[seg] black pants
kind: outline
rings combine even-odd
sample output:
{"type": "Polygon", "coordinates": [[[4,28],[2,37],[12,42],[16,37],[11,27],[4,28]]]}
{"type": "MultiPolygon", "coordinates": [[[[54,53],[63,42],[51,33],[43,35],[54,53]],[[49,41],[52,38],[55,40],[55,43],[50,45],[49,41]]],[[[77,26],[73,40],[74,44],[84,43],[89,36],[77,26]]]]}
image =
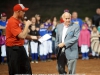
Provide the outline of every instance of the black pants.
{"type": "Polygon", "coordinates": [[[8,47],[7,45],[6,50],[7,58],[9,73],[9,75],[20,74],[27,74],[32,75],[32,73],[30,63],[27,55],[24,47],[22,46],[18,46],[8,47]]]}
{"type": "Polygon", "coordinates": [[[65,52],[61,52],[61,50],[59,50],[59,55],[57,59],[57,63],[58,69],[59,74],[66,74],[67,72],[65,70],[65,65],[67,64],[67,60],[65,54],[65,52]]]}

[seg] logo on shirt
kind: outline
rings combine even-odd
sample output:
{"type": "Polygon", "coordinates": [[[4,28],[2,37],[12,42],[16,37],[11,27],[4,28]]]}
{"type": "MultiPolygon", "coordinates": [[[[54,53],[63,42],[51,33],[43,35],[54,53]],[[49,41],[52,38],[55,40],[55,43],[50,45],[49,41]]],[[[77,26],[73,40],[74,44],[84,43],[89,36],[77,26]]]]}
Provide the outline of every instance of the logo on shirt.
{"type": "Polygon", "coordinates": [[[24,25],[25,24],[21,23],[20,22],[19,27],[21,27],[22,30],[24,27],[24,25]]]}
{"type": "Polygon", "coordinates": [[[20,22],[19,26],[20,28],[22,24],[20,22]]]}
{"type": "Polygon", "coordinates": [[[79,24],[79,22],[77,21],[75,21],[74,24],[79,24]]]}

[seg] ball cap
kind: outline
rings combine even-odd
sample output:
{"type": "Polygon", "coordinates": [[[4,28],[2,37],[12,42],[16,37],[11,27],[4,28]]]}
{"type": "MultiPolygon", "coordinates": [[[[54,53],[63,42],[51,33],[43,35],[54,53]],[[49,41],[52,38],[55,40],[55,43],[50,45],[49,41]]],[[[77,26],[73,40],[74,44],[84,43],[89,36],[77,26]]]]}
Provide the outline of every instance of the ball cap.
{"type": "Polygon", "coordinates": [[[65,9],[64,12],[69,12],[69,10],[67,9],[65,9]]]}
{"type": "Polygon", "coordinates": [[[26,11],[30,8],[23,7],[25,6],[22,4],[17,4],[13,7],[13,11],[26,11]]]}
{"type": "Polygon", "coordinates": [[[1,13],[1,17],[6,17],[7,16],[6,13],[1,13]]]}

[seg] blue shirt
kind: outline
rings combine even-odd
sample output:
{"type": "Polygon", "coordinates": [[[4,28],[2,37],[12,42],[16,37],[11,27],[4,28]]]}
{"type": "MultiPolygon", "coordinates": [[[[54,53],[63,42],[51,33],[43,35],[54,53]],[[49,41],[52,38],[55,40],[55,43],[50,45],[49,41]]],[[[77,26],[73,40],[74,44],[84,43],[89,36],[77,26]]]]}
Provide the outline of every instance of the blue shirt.
{"type": "Polygon", "coordinates": [[[44,23],[44,28],[48,29],[51,25],[52,24],[47,23],[49,24],[44,23]]]}
{"type": "MultiPolygon", "coordinates": [[[[7,21],[4,21],[0,20],[0,26],[6,26],[7,21]]],[[[2,33],[2,29],[0,29],[0,35],[2,33]]]]}
{"type": "Polygon", "coordinates": [[[39,32],[40,36],[45,36],[43,35],[47,34],[47,29],[45,28],[40,28],[39,32]]]}
{"type": "MultiPolygon", "coordinates": [[[[52,31],[48,31],[48,33],[51,37],[52,35],[52,31]]],[[[52,40],[52,38],[51,38],[47,40],[52,40]]]]}
{"type": "Polygon", "coordinates": [[[78,23],[80,27],[80,31],[82,29],[83,21],[81,19],[77,18],[78,19],[72,19],[71,22],[76,23],[74,22],[78,22],[78,23]]]}

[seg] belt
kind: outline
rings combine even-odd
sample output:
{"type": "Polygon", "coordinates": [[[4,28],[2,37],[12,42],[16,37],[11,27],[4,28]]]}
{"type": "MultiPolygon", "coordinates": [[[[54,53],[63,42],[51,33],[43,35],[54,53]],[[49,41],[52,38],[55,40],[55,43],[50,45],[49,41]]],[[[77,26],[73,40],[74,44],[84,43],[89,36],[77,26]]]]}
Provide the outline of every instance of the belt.
{"type": "Polygon", "coordinates": [[[24,46],[19,46],[15,45],[17,46],[6,46],[9,48],[16,49],[20,49],[18,48],[22,47],[24,46]]]}

